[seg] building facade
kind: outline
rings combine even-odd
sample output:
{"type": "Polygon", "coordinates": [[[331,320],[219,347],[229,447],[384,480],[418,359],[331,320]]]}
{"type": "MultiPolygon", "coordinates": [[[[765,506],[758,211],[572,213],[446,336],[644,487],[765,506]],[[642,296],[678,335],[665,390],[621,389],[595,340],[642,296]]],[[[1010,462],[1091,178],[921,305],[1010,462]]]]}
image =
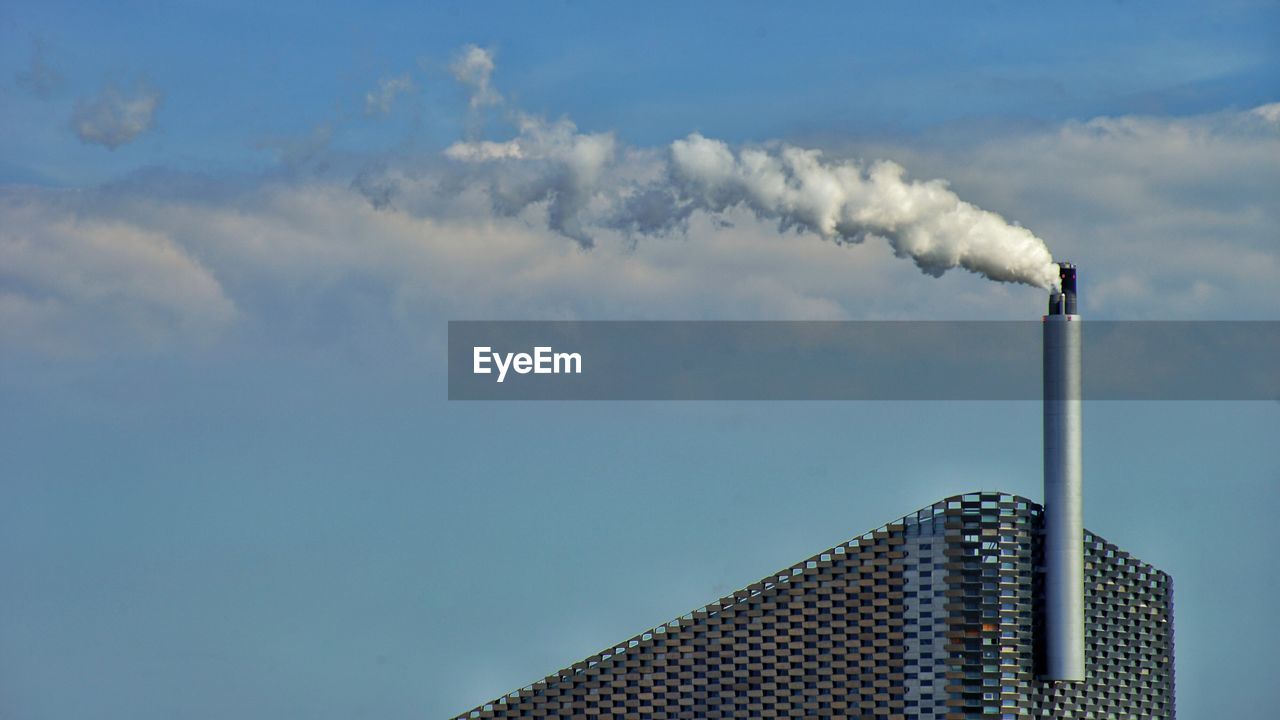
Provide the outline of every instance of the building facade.
{"type": "Polygon", "coordinates": [[[1086,681],[1079,683],[1043,682],[1043,617],[1042,516],[1040,506],[1020,496],[985,492],[951,497],[803,561],[691,613],[604,650],[538,682],[459,715],[456,720],[526,718],[614,718],[632,720],[772,718],[872,718],[892,720],[946,720],[1035,717],[1068,718],[1175,718],[1172,578],[1085,531],[1086,681]]]}

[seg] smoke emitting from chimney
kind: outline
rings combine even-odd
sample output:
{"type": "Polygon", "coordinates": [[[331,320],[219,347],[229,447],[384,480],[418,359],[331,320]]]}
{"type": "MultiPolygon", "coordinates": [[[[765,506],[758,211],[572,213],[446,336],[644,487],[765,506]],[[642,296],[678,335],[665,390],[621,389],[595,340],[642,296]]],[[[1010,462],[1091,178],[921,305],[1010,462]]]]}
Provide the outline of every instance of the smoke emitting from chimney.
{"type": "MultiPolygon", "coordinates": [[[[886,159],[867,164],[826,159],[822,152],[779,143],[733,150],[726,143],[695,133],[671,143],[657,168],[647,166],[655,154],[621,147],[612,133],[581,133],[567,117],[553,122],[507,107],[507,117],[518,129],[518,136],[504,142],[472,139],[451,144],[443,154],[454,161],[498,167],[490,182],[490,198],[496,211],[513,216],[533,204],[545,203],[549,227],[590,249],[595,243],[590,226],[643,234],[658,234],[685,227],[694,211],[717,215],[738,207],[749,209],[759,218],[777,221],[781,230],[800,229],[839,243],[859,243],[868,238],[885,238],[898,257],[909,258],[924,272],[935,277],[959,267],[997,281],[1021,283],[1045,289],[1059,288],[1059,269],[1044,241],[1022,226],[959,199],[944,180],[908,181],[904,167],[886,159]]],[[[496,68],[491,50],[468,45],[451,67],[457,80],[470,90],[472,111],[487,105],[506,105],[505,99],[493,89],[491,80],[496,68]]]]}
{"type": "Polygon", "coordinates": [[[941,180],[907,181],[903,167],[891,161],[877,161],[864,168],[855,162],[825,162],[821,152],[783,145],[773,152],[750,148],[734,153],[725,143],[694,134],[673,143],[670,149],[670,179],[674,206],[685,212],[692,208],[716,213],[737,205],[748,207],[762,218],[776,219],[783,228],[797,227],[839,242],[859,242],[869,237],[884,237],[899,257],[911,258],[923,272],[937,277],[952,268],[963,268],[997,281],[1018,282],[1044,288],[1056,287],[1059,272],[1045,243],[1028,230],[962,200],[941,180]]]}
{"type": "Polygon", "coordinates": [[[902,165],[884,159],[865,165],[850,160],[827,160],[821,151],[780,144],[739,149],[695,133],[670,144],[653,172],[639,172],[628,164],[636,155],[621,148],[611,134],[582,134],[567,119],[549,123],[523,114],[519,119],[520,136],[505,142],[477,141],[455,143],[444,152],[451,160],[495,167],[490,189],[495,209],[512,215],[535,203],[546,203],[550,227],[589,248],[594,244],[591,225],[639,235],[665,234],[684,227],[695,211],[715,216],[743,207],[761,219],[777,221],[780,230],[801,230],[838,243],[859,243],[869,238],[884,238],[899,257],[911,259],[924,272],[935,277],[959,267],[997,281],[1021,283],[1047,289],[1059,287],[1059,272],[1046,243],[1026,228],[960,199],[943,180],[909,180],[902,165]]]}

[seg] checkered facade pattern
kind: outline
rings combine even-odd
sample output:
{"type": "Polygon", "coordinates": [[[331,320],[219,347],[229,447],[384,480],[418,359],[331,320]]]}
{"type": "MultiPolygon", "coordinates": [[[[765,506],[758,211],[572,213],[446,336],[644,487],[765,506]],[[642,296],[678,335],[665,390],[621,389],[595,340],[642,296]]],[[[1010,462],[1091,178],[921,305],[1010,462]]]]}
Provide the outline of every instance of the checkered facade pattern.
{"type": "Polygon", "coordinates": [[[691,613],[618,644],[542,680],[458,716],[455,720],[538,718],[612,718],[634,720],[773,718],[874,718],[880,720],[955,720],[1034,717],[1069,718],[1174,718],[1172,583],[1169,576],[1086,531],[1087,680],[1081,684],[1039,681],[1043,650],[1037,641],[1042,623],[1041,508],[1026,498],[985,492],[951,497],[777,573],[691,613]]]}

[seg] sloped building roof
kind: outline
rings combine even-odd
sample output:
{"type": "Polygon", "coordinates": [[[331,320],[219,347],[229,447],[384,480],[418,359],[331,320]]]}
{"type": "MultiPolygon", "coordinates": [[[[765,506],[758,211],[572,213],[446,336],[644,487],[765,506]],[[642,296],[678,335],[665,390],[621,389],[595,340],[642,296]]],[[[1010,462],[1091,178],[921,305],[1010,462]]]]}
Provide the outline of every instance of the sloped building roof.
{"type": "Polygon", "coordinates": [[[614,645],[537,682],[457,716],[456,720],[504,718],[623,718],[645,720],[696,718],[1011,718],[1031,716],[1062,718],[1174,718],[1172,583],[1168,575],[1132,557],[1092,533],[1085,532],[1087,681],[1079,684],[1039,681],[1042,574],[1040,562],[1041,507],[1025,498],[993,491],[954,496],[806,559],[701,608],[614,645]]]}

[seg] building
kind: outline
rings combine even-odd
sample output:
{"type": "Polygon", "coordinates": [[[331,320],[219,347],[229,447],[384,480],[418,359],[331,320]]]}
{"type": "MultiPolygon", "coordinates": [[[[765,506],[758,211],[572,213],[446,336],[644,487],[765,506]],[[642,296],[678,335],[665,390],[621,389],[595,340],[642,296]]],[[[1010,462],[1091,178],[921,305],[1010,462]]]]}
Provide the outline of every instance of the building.
{"type": "Polygon", "coordinates": [[[988,491],[951,497],[785,569],[705,607],[618,644],[531,685],[461,715],[455,719],[584,718],[655,720],[765,718],[920,720],[1039,717],[1090,720],[1175,717],[1172,578],[1082,528],[1082,338],[1076,265],[1059,262],[1060,285],[1051,289],[1043,327],[1045,508],[1022,497],[988,491]]]}
{"type": "Polygon", "coordinates": [[[1085,530],[1084,535],[1085,681],[1045,681],[1043,508],[1024,498],[1003,493],[983,492],[951,497],[785,569],[713,603],[595,654],[538,682],[457,716],[458,720],[484,718],[610,718],[644,720],[711,718],[878,718],[900,720],[1042,717],[1063,718],[1175,718],[1172,578],[1085,530]]]}

